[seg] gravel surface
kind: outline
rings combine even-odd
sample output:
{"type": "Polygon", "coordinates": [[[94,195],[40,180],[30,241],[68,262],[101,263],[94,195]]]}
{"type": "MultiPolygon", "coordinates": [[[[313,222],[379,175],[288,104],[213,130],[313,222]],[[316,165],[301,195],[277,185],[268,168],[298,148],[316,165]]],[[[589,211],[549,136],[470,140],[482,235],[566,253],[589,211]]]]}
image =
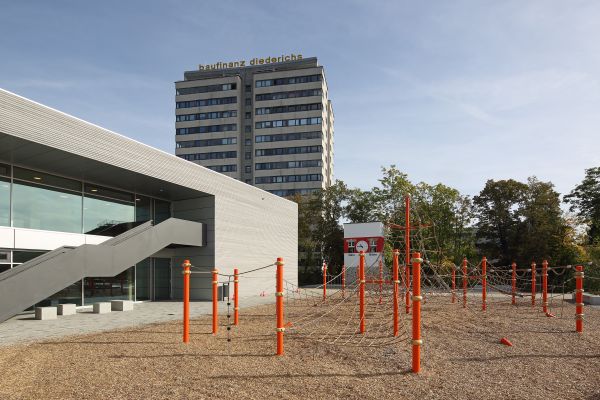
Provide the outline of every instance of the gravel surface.
{"type": "MultiPolygon", "coordinates": [[[[231,341],[227,341],[226,318],[221,319],[221,329],[216,337],[211,334],[210,318],[195,319],[191,324],[191,343],[181,344],[181,322],[170,322],[38,343],[0,348],[0,399],[263,399],[268,398],[435,399],[600,399],[600,310],[586,309],[586,330],[582,336],[574,332],[574,305],[566,303],[556,307],[557,318],[550,318],[524,304],[517,307],[491,301],[485,314],[474,304],[465,310],[458,304],[448,304],[448,298],[430,298],[423,307],[423,333],[422,374],[410,374],[410,344],[405,338],[388,346],[356,346],[356,341],[344,346],[330,345],[336,333],[327,332],[331,319],[343,314],[342,308],[355,306],[350,304],[337,305],[340,309],[321,318],[322,331],[313,330],[311,338],[304,336],[300,327],[286,331],[285,356],[275,357],[274,306],[270,305],[241,310],[241,326],[230,331],[231,341]],[[499,344],[500,337],[507,337],[514,345],[509,347],[499,344]],[[321,342],[315,340],[326,332],[329,339],[321,342]]],[[[315,311],[308,307],[290,307],[289,320],[315,311]]],[[[402,332],[409,330],[410,317],[401,313],[402,332]]],[[[377,325],[369,317],[377,318],[375,313],[367,315],[367,329],[377,325]]]]}

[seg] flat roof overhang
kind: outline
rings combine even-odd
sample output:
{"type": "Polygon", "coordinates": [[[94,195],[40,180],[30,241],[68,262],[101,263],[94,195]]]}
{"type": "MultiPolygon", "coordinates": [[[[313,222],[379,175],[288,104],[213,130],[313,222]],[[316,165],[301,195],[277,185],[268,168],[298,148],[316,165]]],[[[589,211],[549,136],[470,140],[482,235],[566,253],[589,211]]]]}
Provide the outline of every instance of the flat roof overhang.
{"type": "MultiPolygon", "coordinates": [[[[0,162],[16,164],[24,167],[79,180],[83,180],[101,185],[134,192],[145,195],[173,201],[203,197],[212,195],[193,189],[109,164],[57,149],[0,132],[0,162]]],[[[160,169],[160,164],[155,167],[160,169]]]]}

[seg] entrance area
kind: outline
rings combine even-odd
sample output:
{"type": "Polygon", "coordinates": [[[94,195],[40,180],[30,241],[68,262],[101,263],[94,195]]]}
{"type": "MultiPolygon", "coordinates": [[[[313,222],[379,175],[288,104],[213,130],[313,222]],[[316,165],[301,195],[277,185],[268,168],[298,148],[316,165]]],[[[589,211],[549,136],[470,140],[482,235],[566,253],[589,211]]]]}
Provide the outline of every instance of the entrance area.
{"type": "Polygon", "coordinates": [[[171,300],[171,260],[168,258],[147,258],[136,265],[136,300],[149,300],[153,301],[162,300],[171,300]]]}

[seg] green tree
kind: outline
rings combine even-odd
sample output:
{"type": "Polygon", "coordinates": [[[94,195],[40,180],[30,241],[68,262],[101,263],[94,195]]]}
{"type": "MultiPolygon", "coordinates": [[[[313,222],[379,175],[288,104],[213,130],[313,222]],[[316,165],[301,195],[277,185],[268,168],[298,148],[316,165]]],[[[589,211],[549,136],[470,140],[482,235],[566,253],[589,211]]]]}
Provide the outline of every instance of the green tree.
{"type": "Polygon", "coordinates": [[[526,184],[510,179],[501,181],[488,180],[480,194],[473,199],[475,214],[478,220],[476,225],[477,231],[476,235],[477,245],[482,255],[486,255],[490,259],[497,259],[503,264],[510,264],[517,253],[518,231],[521,220],[521,209],[527,190],[526,184]]]}
{"type": "Polygon", "coordinates": [[[585,176],[582,182],[573,189],[568,195],[564,196],[564,201],[570,205],[570,211],[574,212],[588,228],[587,237],[589,245],[600,243],[600,167],[595,167],[585,170],[585,176]]]}

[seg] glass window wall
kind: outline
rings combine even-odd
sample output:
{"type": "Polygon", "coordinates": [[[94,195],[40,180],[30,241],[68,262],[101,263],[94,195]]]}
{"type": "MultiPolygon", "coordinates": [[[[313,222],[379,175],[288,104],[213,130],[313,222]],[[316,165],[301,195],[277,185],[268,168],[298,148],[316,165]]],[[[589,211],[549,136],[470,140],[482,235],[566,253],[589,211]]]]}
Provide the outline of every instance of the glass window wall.
{"type": "Polygon", "coordinates": [[[81,210],[82,198],[81,194],[58,188],[47,187],[27,182],[19,182],[15,180],[13,187],[13,227],[77,233],[81,233],[81,210]]]}
{"type": "Polygon", "coordinates": [[[10,226],[10,181],[8,178],[0,177],[0,226],[10,226]]]}
{"type": "Polygon", "coordinates": [[[84,233],[91,234],[98,234],[116,225],[133,222],[135,221],[135,215],[134,198],[133,194],[100,187],[96,185],[86,184],[83,206],[84,233]]]}

